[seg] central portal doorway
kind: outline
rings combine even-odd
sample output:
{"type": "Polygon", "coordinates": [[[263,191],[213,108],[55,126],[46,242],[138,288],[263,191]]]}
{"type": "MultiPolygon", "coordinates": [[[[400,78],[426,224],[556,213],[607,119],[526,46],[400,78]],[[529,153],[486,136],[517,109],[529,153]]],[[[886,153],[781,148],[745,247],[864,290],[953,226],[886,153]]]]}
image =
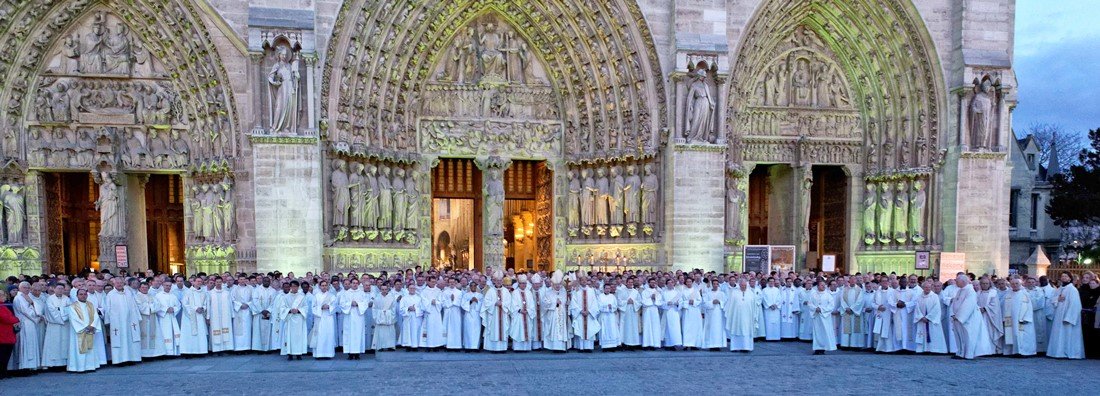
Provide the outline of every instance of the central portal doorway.
{"type": "Polygon", "coordinates": [[[431,179],[432,187],[432,267],[441,270],[482,270],[481,248],[482,244],[481,220],[482,216],[481,193],[481,172],[471,159],[441,159],[438,165],[432,169],[431,179]]]}

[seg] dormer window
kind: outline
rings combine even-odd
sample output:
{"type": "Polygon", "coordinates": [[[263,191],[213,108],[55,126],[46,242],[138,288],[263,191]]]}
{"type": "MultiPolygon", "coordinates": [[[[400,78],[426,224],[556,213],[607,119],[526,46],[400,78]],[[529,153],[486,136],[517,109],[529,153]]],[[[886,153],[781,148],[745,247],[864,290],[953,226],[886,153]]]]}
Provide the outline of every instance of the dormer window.
{"type": "Polygon", "coordinates": [[[1027,154],[1026,157],[1027,162],[1029,169],[1035,170],[1035,154],[1027,154]]]}

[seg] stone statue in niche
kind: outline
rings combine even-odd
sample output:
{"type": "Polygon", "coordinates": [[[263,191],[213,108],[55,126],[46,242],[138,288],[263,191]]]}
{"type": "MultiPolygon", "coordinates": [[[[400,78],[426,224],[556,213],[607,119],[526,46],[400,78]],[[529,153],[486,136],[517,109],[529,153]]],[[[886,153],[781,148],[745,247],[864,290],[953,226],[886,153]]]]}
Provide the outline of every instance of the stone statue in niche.
{"type": "Polygon", "coordinates": [[[877,196],[875,184],[868,182],[865,187],[865,193],[863,203],[863,213],[862,226],[864,235],[863,240],[865,245],[873,245],[877,239],[876,233],[877,211],[877,196]]]}
{"type": "Polygon", "coordinates": [[[120,192],[120,187],[111,173],[106,171],[102,171],[97,174],[95,180],[99,185],[99,198],[96,202],[96,208],[99,212],[100,216],[100,231],[99,236],[104,239],[117,237],[121,237],[125,235],[125,226],[122,211],[123,203],[120,192]]]}
{"type": "Polygon", "coordinates": [[[915,179],[912,183],[912,190],[909,197],[909,233],[910,238],[914,243],[919,244],[923,243],[926,239],[923,229],[924,227],[924,207],[927,199],[924,187],[924,182],[920,179],[915,179]]]}
{"type": "Polygon", "coordinates": [[[590,169],[582,169],[581,173],[582,185],[582,189],[580,199],[580,207],[582,231],[585,235],[590,235],[592,229],[595,225],[595,214],[597,195],[598,193],[595,180],[592,176],[590,169]]]}
{"type": "Polygon", "coordinates": [[[745,192],[739,187],[743,178],[733,177],[726,177],[726,190],[725,221],[726,227],[725,234],[727,239],[740,242],[744,239],[742,228],[742,214],[746,205],[745,192]]]}
{"type": "Polygon", "coordinates": [[[393,205],[393,229],[395,233],[403,235],[405,229],[407,217],[407,207],[408,201],[406,196],[407,192],[405,184],[405,170],[401,168],[395,168],[391,184],[393,205]]]}
{"type": "Polygon", "coordinates": [[[640,203],[641,183],[641,177],[637,174],[637,169],[635,165],[628,165],[626,168],[626,176],[624,182],[625,183],[623,195],[624,202],[623,207],[625,224],[627,233],[631,236],[635,236],[637,232],[640,220],[640,212],[639,207],[640,203]]]}
{"type": "Polygon", "coordinates": [[[204,237],[202,231],[204,226],[202,214],[202,205],[200,189],[200,184],[193,184],[191,187],[189,203],[191,216],[191,230],[195,237],[200,239],[204,237]]]}
{"type": "Polygon", "coordinates": [[[878,234],[877,232],[878,241],[883,244],[889,244],[892,239],[892,210],[894,196],[893,191],[889,182],[883,182],[878,184],[879,192],[878,219],[878,234]]]}
{"type": "Polygon", "coordinates": [[[576,172],[572,170],[567,171],[568,186],[568,190],[566,206],[566,213],[568,232],[571,237],[577,236],[581,226],[580,216],[581,206],[580,202],[581,198],[581,181],[576,176],[576,172]]]}
{"type": "Polygon", "coordinates": [[[218,206],[220,210],[222,219],[222,228],[220,233],[222,242],[228,241],[233,239],[235,234],[235,215],[232,191],[232,182],[226,175],[220,183],[221,190],[220,199],[218,206]]]}
{"type": "Polygon", "coordinates": [[[798,226],[801,230],[801,236],[800,243],[803,253],[809,250],[809,226],[812,196],[812,191],[814,182],[812,168],[808,166],[802,170],[802,179],[800,185],[801,192],[800,196],[801,202],[800,222],[798,226]]]}
{"type": "Polygon", "coordinates": [[[712,144],[714,140],[712,135],[715,104],[710,92],[710,87],[707,81],[706,69],[698,68],[692,74],[692,81],[687,96],[685,133],[684,138],[690,143],[703,142],[712,144]]]}
{"type": "MultiPolygon", "coordinates": [[[[342,159],[337,159],[333,161],[333,170],[330,176],[330,182],[332,197],[332,207],[333,213],[332,222],[333,226],[338,228],[341,234],[346,231],[346,227],[348,224],[348,214],[351,202],[350,199],[349,178],[347,172],[347,164],[342,159]]],[[[337,238],[338,241],[343,238],[337,238]]]]}
{"type": "Polygon", "coordinates": [[[271,123],[271,133],[294,133],[298,116],[299,71],[298,58],[288,43],[279,41],[275,48],[275,62],[267,75],[267,81],[269,85],[269,97],[271,105],[270,117],[271,123]]]}
{"type": "Polygon", "coordinates": [[[363,221],[364,207],[363,203],[364,199],[363,189],[364,187],[364,181],[363,172],[365,168],[363,164],[359,162],[351,162],[350,171],[348,175],[349,201],[349,207],[348,224],[352,229],[352,240],[358,240],[363,238],[361,229],[363,221]]]}
{"type": "Polygon", "coordinates": [[[491,237],[499,237],[503,236],[503,214],[505,194],[501,169],[494,167],[490,167],[487,173],[487,177],[484,182],[484,221],[484,235],[491,237]]]}
{"type": "Polygon", "coordinates": [[[651,163],[644,165],[644,175],[641,188],[640,210],[642,215],[643,231],[647,236],[653,233],[655,224],[657,220],[657,209],[656,204],[659,192],[659,179],[653,170],[651,163]]]}
{"type": "MultiPolygon", "coordinates": [[[[421,199],[418,187],[419,173],[416,169],[409,170],[409,175],[405,183],[406,184],[407,214],[406,227],[407,231],[407,238],[414,238],[419,227],[420,219],[420,205],[421,199]]],[[[415,241],[410,239],[410,243],[415,243],[415,241]]]]}
{"type": "Polygon", "coordinates": [[[219,241],[222,224],[221,213],[217,207],[218,199],[220,195],[210,183],[204,183],[201,188],[203,194],[202,203],[202,211],[204,218],[204,234],[207,241],[219,241]]]}
{"type": "Polygon", "coordinates": [[[610,183],[605,168],[601,167],[596,167],[596,177],[595,181],[596,197],[594,206],[594,221],[597,226],[597,235],[606,235],[609,220],[609,215],[608,211],[611,198],[611,194],[610,183]]]}
{"type": "MultiPolygon", "coordinates": [[[[378,226],[378,219],[380,211],[380,182],[377,174],[378,168],[373,164],[367,165],[367,171],[365,177],[364,192],[364,204],[362,216],[363,220],[362,225],[367,229],[368,233],[373,235],[373,232],[377,230],[378,226]]],[[[368,239],[374,239],[374,236],[368,235],[368,239]]]]}
{"type": "Polygon", "coordinates": [[[378,223],[377,227],[383,234],[383,239],[388,241],[385,236],[392,230],[393,218],[393,192],[391,182],[391,172],[389,167],[383,165],[378,180],[378,223]]]}
{"type": "Polygon", "coordinates": [[[0,186],[0,202],[2,202],[4,215],[6,224],[6,236],[5,240],[8,245],[21,245],[23,242],[23,235],[25,216],[25,187],[17,183],[11,183],[0,186]]]}
{"type": "Polygon", "coordinates": [[[995,100],[990,79],[986,78],[976,83],[968,112],[970,147],[973,150],[991,149],[993,147],[994,135],[993,130],[995,117],[994,110],[994,106],[995,100]]]}
{"type": "Polygon", "coordinates": [[[612,166],[610,170],[611,194],[608,199],[609,217],[609,223],[610,227],[609,232],[612,237],[618,237],[623,232],[624,216],[624,202],[626,187],[624,178],[621,173],[621,167],[617,166],[612,166]]]}
{"type": "Polygon", "coordinates": [[[908,239],[907,233],[908,228],[909,192],[908,185],[905,180],[899,180],[895,186],[895,191],[893,213],[893,238],[896,243],[904,245],[908,239]]]}

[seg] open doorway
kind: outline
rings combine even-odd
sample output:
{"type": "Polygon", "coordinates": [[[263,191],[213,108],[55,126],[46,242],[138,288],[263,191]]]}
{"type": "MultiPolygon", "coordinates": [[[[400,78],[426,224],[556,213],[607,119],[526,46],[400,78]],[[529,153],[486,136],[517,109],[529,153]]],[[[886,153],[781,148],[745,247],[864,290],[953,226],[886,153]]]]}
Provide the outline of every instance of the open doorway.
{"type": "Polygon", "coordinates": [[[481,235],[481,172],[470,159],[442,159],[436,167],[432,169],[432,267],[438,269],[464,270],[469,269],[482,270],[481,247],[482,240],[481,235]]]}
{"type": "Polygon", "coordinates": [[[794,245],[793,233],[796,192],[794,188],[794,169],[788,165],[782,164],[756,165],[750,175],[749,186],[749,208],[748,212],[749,228],[749,245],[794,245]]]}
{"type": "Polygon", "coordinates": [[[516,160],[504,173],[505,200],[504,209],[505,268],[513,269],[517,272],[553,271],[552,251],[553,241],[552,229],[553,209],[552,172],[543,161],[516,160]]]}
{"type": "Polygon", "coordinates": [[[839,166],[823,166],[818,165],[812,167],[813,177],[809,222],[809,252],[807,257],[814,258],[816,262],[806,264],[809,268],[821,269],[822,258],[827,255],[835,256],[835,268],[836,272],[842,272],[847,268],[845,260],[847,248],[848,216],[848,180],[843,168],[839,166]]]}
{"type": "Polygon", "coordinates": [[[154,174],[150,176],[149,180],[145,186],[145,196],[149,268],[162,273],[185,273],[184,246],[184,214],[182,180],[179,175],[154,174]]]}
{"type": "Polygon", "coordinates": [[[95,203],[98,198],[98,188],[89,172],[73,172],[71,173],[43,173],[43,180],[46,212],[46,244],[51,262],[51,270],[75,275],[85,270],[100,270],[99,257],[99,234],[100,218],[95,203]]]}

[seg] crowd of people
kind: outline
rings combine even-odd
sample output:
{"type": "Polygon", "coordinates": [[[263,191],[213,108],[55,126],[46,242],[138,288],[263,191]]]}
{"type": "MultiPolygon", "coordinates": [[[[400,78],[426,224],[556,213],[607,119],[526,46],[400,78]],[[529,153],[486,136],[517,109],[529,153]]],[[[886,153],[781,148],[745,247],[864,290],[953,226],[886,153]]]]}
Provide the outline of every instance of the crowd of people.
{"type": "Polygon", "coordinates": [[[1080,359],[1086,356],[1086,339],[1093,349],[1100,321],[1095,316],[1100,280],[1090,272],[1076,280],[1068,273],[1060,273],[1054,285],[1044,277],[959,275],[945,283],[912,275],[878,274],[783,274],[627,271],[622,273],[588,272],[516,274],[510,271],[487,275],[474,271],[422,271],[418,268],[392,274],[237,274],[183,275],[90,273],[73,277],[58,275],[10,277],[0,295],[0,362],[8,361],[7,369],[29,372],[46,369],[87,372],[108,364],[121,365],[165,357],[247,352],[280,353],[290,360],[334,358],[338,351],[357,361],[363,354],[398,349],[436,351],[582,351],[626,349],[700,349],[751,352],[758,341],[802,340],[810,342],[815,355],[840,348],[888,353],[952,354],[961,360],[994,355],[1080,359]]]}

